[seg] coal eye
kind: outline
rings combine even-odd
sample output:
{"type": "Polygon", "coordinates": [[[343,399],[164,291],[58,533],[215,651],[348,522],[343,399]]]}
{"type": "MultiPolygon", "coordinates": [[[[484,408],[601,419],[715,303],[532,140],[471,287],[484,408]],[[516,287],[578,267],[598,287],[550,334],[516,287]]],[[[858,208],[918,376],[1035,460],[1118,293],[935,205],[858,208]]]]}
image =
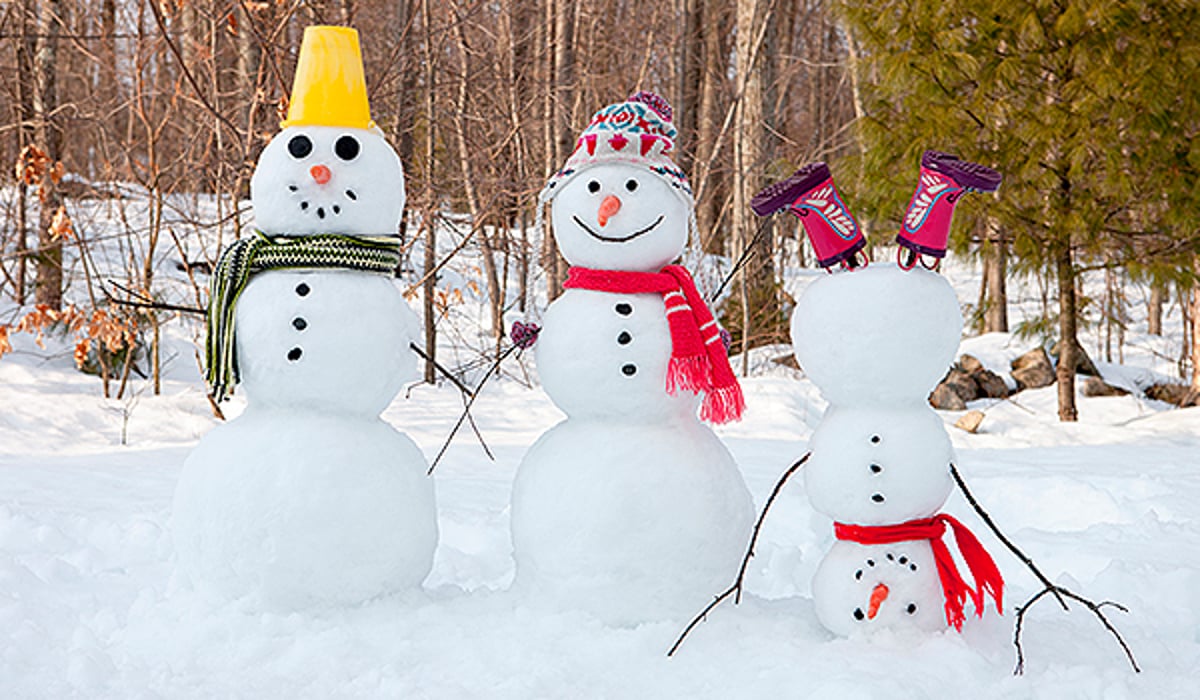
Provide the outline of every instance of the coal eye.
{"type": "Polygon", "coordinates": [[[589,192],[594,193],[598,192],[600,190],[601,186],[598,181],[593,180],[588,183],[587,187],[589,192]]]}
{"type": "Polygon", "coordinates": [[[638,180],[630,179],[625,184],[625,188],[630,192],[636,191],[639,185],[638,180]]]}
{"type": "Polygon", "coordinates": [[[334,150],[336,155],[341,159],[347,161],[352,160],[357,157],[360,151],[360,144],[354,137],[346,135],[340,137],[335,143],[334,150]]]}
{"type": "Polygon", "coordinates": [[[295,159],[302,159],[306,157],[311,153],[313,148],[312,141],[306,135],[297,135],[290,139],[287,146],[289,152],[295,159]]]}

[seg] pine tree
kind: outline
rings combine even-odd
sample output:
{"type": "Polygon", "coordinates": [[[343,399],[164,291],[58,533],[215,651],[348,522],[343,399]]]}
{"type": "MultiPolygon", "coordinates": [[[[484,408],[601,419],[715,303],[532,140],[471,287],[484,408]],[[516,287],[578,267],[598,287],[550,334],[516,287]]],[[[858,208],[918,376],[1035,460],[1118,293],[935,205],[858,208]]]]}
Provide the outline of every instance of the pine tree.
{"type": "Polygon", "coordinates": [[[1074,374],[1079,311],[1075,285],[1082,266],[1105,259],[1124,265],[1130,261],[1183,268],[1197,245],[1194,217],[1200,182],[1200,143],[1192,142],[1200,127],[1200,81],[1195,80],[1200,54],[1199,11],[1194,3],[1171,0],[1096,3],[1089,0],[957,0],[928,1],[868,0],[839,7],[860,48],[867,112],[863,126],[867,179],[859,204],[869,216],[899,221],[922,150],[935,147],[994,167],[1006,176],[998,200],[958,208],[955,247],[966,250],[976,215],[994,216],[1017,257],[1017,268],[1052,274],[1058,285],[1059,419],[1075,421],[1074,374]]]}

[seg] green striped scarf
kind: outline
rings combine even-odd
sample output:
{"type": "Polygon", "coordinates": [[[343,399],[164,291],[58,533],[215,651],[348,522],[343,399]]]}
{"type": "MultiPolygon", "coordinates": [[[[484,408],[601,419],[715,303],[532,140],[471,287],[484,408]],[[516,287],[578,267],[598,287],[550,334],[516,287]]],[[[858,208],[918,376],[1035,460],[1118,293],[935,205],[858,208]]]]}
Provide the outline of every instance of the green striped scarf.
{"type": "Polygon", "coordinates": [[[211,278],[210,298],[207,313],[206,360],[206,379],[217,402],[225,399],[239,379],[235,352],[234,333],[236,303],[253,274],[269,270],[311,268],[318,269],[345,269],[391,275],[400,263],[402,246],[398,237],[386,235],[357,236],[337,234],[322,234],[306,236],[269,235],[255,229],[254,236],[241,239],[229,246],[221,255],[211,278]]]}

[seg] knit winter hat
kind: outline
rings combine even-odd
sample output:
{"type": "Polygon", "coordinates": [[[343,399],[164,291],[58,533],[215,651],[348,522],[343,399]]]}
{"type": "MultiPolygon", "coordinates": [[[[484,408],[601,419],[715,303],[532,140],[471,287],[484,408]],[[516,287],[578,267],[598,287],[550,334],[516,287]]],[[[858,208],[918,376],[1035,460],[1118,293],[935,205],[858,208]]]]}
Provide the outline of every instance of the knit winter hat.
{"type": "Polygon", "coordinates": [[[694,204],[693,195],[686,176],[669,157],[674,145],[677,132],[672,122],[672,109],[665,99],[653,92],[638,91],[626,101],[606,106],[595,114],[578,139],[575,149],[563,167],[551,177],[539,196],[541,203],[550,202],[566,183],[588,167],[610,163],[622,163],[638,167],[644,167],[667,182],[691,208],[694,204]]]}

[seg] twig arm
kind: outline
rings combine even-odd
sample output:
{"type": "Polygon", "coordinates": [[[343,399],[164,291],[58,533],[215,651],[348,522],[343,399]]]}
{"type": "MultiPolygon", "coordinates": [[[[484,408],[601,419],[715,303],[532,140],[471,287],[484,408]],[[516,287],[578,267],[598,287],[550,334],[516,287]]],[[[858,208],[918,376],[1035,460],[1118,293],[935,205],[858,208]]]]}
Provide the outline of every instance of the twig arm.
{"type": "Polygon", "coordinates": [[[751,538],[734,583],[727,589],[715,597],[686,627],[669,650],[666,656],[671,657],[679,648],[690,633],[698,624],[706,619],[709,613],[730,596],[734,596],[734,605],[739,604],[749,563],[754,554],[760,530],[773,503],[790,477],[804,465],[812,455],[809,451],[787,469],[778,481],[766,501],[753,530],[751,538]]]}
{"type": "Polygon", "coordinates": [[[1018,548],[1000,529],[973,495],[966,485],[955,464],[950,463],[950,472],[956,484],[968,502],[988,527],[996,536],[1034,575],[1041,583],[1055,595],[1064,611],[1069,610],[1066,601],[1058,591],[1057,588],[1023,551],[1018,548]]]}
{"type": "Polygon", "coordinates": [[[1047,595],[1053,595],[1065,611],[1069,610],[1066,599],[1075,600],[1089,609],[1101,622],[1107,630],[1117,641],[1135,672],[1140,673],[1140,669],[1130,648],[1119,632],[1101,609],[1107,606],[1115,608],[1123,612],[1128,612],[1127,607],[1112,601],[1104,601],[1097,603],[1060,586],[1053,584],[1019,548],[1002,532],[970,492],[955,465],[951,463],[950,471],[954,480],[968,502],[998,539],[1037,577],[1044,587],[1029,599],[1024,605],[1016,607],[1016,618],[1013,642],[1016,650],[1017,658],[1014,675],[1022,675],[1025,667],[1025,659],[1022,641],[1025,614],[1035,603],[1047,595]]]}

